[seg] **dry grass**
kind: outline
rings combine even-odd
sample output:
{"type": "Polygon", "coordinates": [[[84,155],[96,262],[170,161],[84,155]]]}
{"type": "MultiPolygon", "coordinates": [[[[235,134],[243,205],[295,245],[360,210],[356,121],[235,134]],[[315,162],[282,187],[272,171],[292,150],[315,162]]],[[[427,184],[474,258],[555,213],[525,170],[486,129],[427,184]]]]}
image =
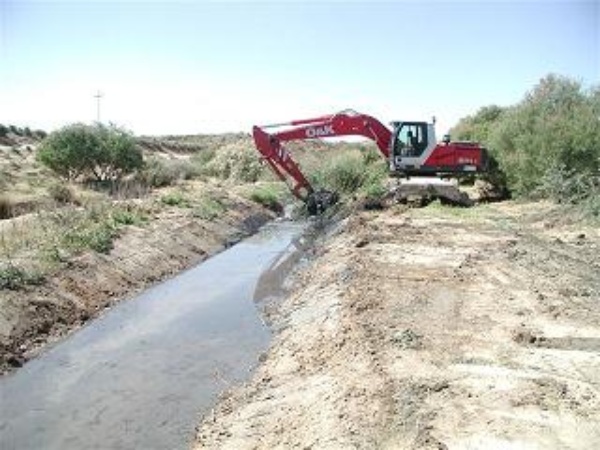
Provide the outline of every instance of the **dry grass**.
{"type": "Polygon", "coordinates": [[[81,207],[65,207],[52,212],[41,211],[0,223],[0,272],[13,275],[15,279],[23,281],[45,276],[75,256],[85,251],[91,251],[106,253],[110,251],[113,241],[125,226],[146,223],[148,216],[149,208],[140,204],[123,202],[119,203],[100,202],[81,207]]]}

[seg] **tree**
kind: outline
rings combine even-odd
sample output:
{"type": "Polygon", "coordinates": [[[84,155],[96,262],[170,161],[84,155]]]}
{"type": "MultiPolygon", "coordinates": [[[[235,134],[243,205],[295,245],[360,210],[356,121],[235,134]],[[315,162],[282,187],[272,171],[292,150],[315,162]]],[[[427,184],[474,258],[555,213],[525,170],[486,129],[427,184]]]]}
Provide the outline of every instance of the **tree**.
{"type": "Polygon", "coordinates": [[[493,128],[501,119],[507,109],[496,105],[489,105],[481,108],[473,115],[461,119],[455,127],[451,131],[452,138],[455,140],[467,140],[479,142],[485,145],[488,143],[490,133],[493,128]]]}
{"type": "Polygon", "coordinates": [[[95,174],[98,179],[117,179],[142,167],[143,163],[143,158],[142,153],[136,145],[135,138],[128,132],[113,125],[107,127],[99,123],[97,130],[101,146],[101,150],[97,162],[95,174]]]}
{"type": "Polygon", "coordinates": [[[93,178],[99,181],[108,180],[115,180],[142,167],[143,161],[141,150],[136,146],[135,139],[131,133],[114,125],[107,126],[98,124],[92,126],[83,124],[72,124],[52,133],[43,141],[37,154],[38,160],[60,176],[68,180],[85,179],[93,178]]]}
{"type": "Polygon", "coordinates": [[[33,130],[33,135],[39,139],[43,139],[47,136],[47,132],[43,130],[39,129],[34,131],[33,130]]]}
{"type": "Polygon", "coordinates": [[[600,105],[597,87],[588,92],[583,90],[580,83],[565,77],[550,75],[544,78],[528,93],[522,101],[508,111],[494,127],[490,135],[489,144],[498,159],[503,170],[507,173],[509,184],[519,194],[529,194],[541,187],[547,174],[552,171],[557,171],[595,176],[600,168],[600,122],[599,118],[600,105]]]}
{"type": "Polygon", "coordinates": [[[454,138],[475,140],[483,143],[497,160],[510,189],[515,194],[527,195],[531,194],[551,196],[560,200],[556,195],[569,196],[568,192],[578,192],[573,198],[581,198],[582,186],[594,186],[598,184],[600,165],[600,85],[585,91],[579,82],[559,75],[551,74],[543,78],[515,105],[504,108],[493,105],[481,108],[473,115],[462,118],[452,131],[454,138]]]}

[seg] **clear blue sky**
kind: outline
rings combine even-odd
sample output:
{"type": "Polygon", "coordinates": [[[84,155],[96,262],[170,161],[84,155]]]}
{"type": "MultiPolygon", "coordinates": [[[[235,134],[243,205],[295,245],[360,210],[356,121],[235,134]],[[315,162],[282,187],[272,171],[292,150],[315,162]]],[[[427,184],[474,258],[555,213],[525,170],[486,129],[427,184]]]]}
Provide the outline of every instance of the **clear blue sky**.
{"type": "Polygon", "coordinates": [[[463,116],[486,104],[508,105],[515,102],[542,77],[551,72],[571,76],[588,86],[600,83],[600,6],[598,1],[534,2],[287,2],[162,2],[144,1],[116,2],[38,2],[0,0],[0,122],[52,129],[73,121],[93,121],[96,115],[94,91],[102,90],[102,119],[124,125],[138,133],[150,134],[249,131],[251,125],[331,113],[350,107],[376,116],[386,122],[396,119],[427,119],[436,114],[442,133],[463,116]]]}

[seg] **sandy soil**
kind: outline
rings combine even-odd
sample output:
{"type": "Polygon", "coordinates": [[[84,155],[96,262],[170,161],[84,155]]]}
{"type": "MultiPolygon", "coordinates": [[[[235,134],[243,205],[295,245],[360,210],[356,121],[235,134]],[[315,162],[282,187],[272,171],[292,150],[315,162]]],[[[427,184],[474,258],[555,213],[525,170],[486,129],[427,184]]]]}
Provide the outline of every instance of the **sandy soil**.
{"type": "Polygon", "coordinates": [[[394,207],[380,212],[359,212],[346,221],[319,247],[315,260],[298,275],[294,291],[269,316],[277,331],[273,344],[250,382],[224,394],[214,411],[199,425],[195,449],[342,449],[349,448],[372,449],[583,449],[600,448],[600,238],[599,230],[576,225],[562,226],[549,205],[507,203],[461,210],[436,207],[410,210],[394,207]]]}
{"type": "MultiPolygon", "coordinates": [[[[254,203],[230,193],[223,193],[227,198],[228,210],[218,218],[210,221],[194,218],[186,209],[168,209],[161,212],[143,227],[130,226],[114,243],[114,248],[107,254],[88,252],[78,257],[40,286],[24,288],[16,291],[0,290],[0,373],[10,371],[36,355],[50,343],[54,342],[98,315],[117,302],[130,296],[148,286],[165,279],[195,264],[245,236],[254,232],[267,221],[274,218],[274,214],[254,203]]],[[[25,216],[11,220],[25,220],[25,216]]]]}

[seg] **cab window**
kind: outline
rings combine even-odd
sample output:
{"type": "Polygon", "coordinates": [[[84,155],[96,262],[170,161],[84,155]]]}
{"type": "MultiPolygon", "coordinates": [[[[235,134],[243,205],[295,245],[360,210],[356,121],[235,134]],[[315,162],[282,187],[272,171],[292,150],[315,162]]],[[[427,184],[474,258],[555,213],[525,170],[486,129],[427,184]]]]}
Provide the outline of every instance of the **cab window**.
{"type": "Polygon", "coordinates": [[[395,152],[394,153],[403,157],[417,157],[421,155],[427,147],[427,123],[403,123],[398,131],[394,148],[395,152]]]}

